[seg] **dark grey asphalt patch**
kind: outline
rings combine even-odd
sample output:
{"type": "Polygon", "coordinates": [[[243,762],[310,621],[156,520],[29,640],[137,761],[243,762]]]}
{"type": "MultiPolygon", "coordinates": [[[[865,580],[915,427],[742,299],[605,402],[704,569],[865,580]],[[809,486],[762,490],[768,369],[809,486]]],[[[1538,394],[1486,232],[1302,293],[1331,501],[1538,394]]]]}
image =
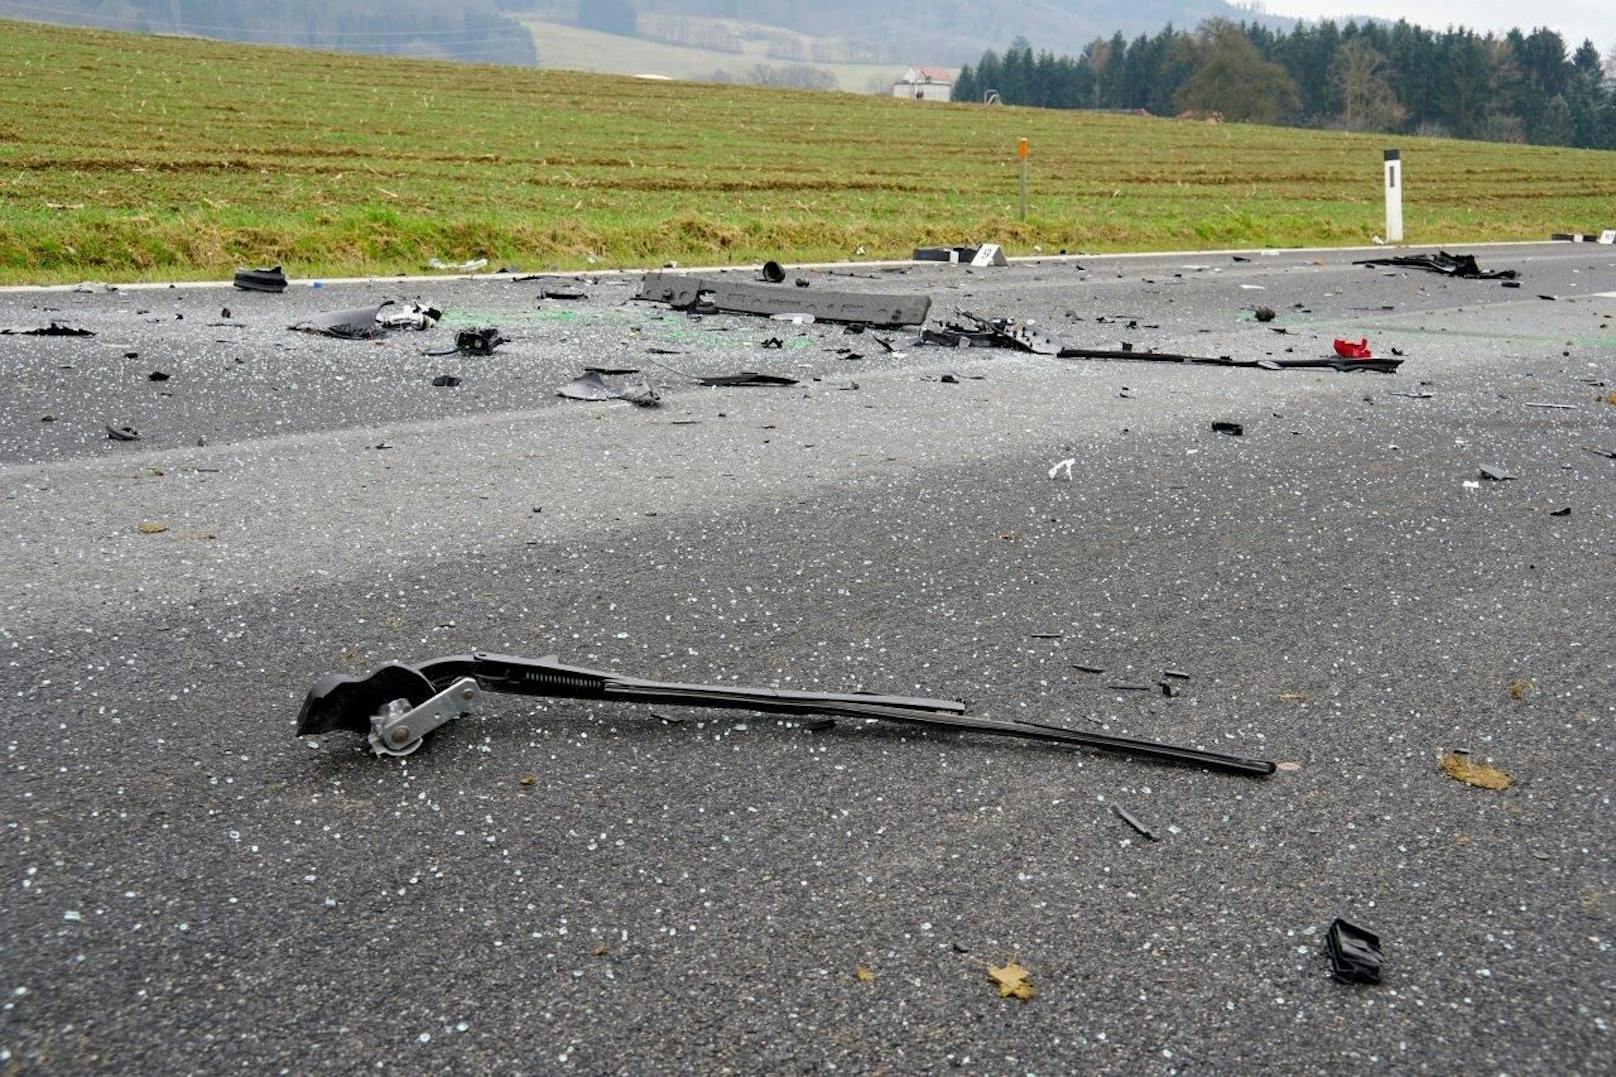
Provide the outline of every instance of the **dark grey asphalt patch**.
{"type": "MultiPolygon", "coordinates": [[[[881,374],[822,414],[781,411],[731,463],[736,482],[787,450],[801,478],[748,488],[746,503],[682,502],[675,481],[736,430],[738,398],[791,396],[689,389],[706,422],[666,433],[690,455],[633,461],[634,496],[612,495],[585,530],[549,540],[533,504],[482,495],[531,487],[556,467],[624,468],[617,425],[558,460],[553,412],[524,421],[525,455],[464,489],[426,487],[397,457],[465,451],[465,427],[418,432],[375,461],[364,504],[331,507],[328,526],[369,566],[354,576],[252,542],[258,519],[291,509],[187,488],[166,534],[128,536],[133,492],[155,436],[139,402],[154,358],[184,387],[206,370],[158,351],[42,400],[14,383],[5,414],[127,415],[149,440],[73,450],[127,454],[129,495],[106,495],[71,462],[4,469],[13,572],[85,558],[105,581],[76,596],[5,592],[5,752],[4,1046],[12,1062],[66,1070],[307,1069],[487,1070],[576,1068],[584,1072],[873,1070],[1309,1072],[1320,1069],[1596,1071],[1609,1052],[1609,728],[1616,692],[1610,503],[1616,465],[1581,446],[1616,444],[1616,408],[1545,411],[1514,406],[1579,378],[1613,378],[1613,352],[1420,341],[1397,386],[1437,380],[1438,396],[1414,406],[1337,375],[1091,370],[1073,384],[1069,421],[1031,420],[1013,397],[1031,359],[982,384],[929,386],[915,377],[957,357],[918,350],[891,374],[914,399],[877,417],[920,443],[962,424],[995,452],[893,463],[843,434],[881,374]],[[357,740],[308,747],[290,736],[301,695],[319,672],[482,646],[682,679],[967,697],[974,711],[1267,754],[1300,765],[1263,783],[982,738],[915,735],[842,721],[827,730],[685,709],[671,725],[639,709],[502,700],[444,730],[402,765],[373,759],[357,740]],[[1330,982],[1323,934],[1337,915],[1374,929],[1389,950],[1385,983],[1352,989],[1330,982]],[[1437,770],[1435,750],[1461,746],[1517,779],[1504,793],[1468,788],[1437,770]],[[81,512],[41,551],[27,519],[43,486],[81,512]],[[1001,1002],[982,970],[1013,958],[1029,968],[1037,999],[1001,1002]],[[211,574],[219,542],[276,570],[228,587],[211,574]],[[120,577],[127,538],[170,554],[137,592],[120,577]],[[1179,697],[1107,690],[1106,683],[1152,683],[1167,670],[1194,672],[1179,697]],[[1238,442],[1210,433],[1212,418],[1273,412],[1238,442]],[[455,538],[409,541],[423,513],[460,521],[455,538]],[[1465,490],[1480,461],[1507,461],[1517,481],[1465,490]],[[393,526],[348,531],[354,513],[390,507],[393,526]],[[1111,817],[1116,802],[1163,839],[1150,844],[1111,817]],[[1050,482],[1049,463],[1074,456],[1074,482],[1050,482]]],[[[301,384],[300,430],[343,429],[397,373],[385,346],[318,341],[362,357],[301,384]]],[[[999,301],[1024,318],[1071,299],[1053,267],[1015,270],[999,301]]],[[[244,433],[240,454],[278,427],[231,411],[242,398],[219,393],[188,415],[244,433]]],[[[557,344],[528,360],[537,398],[591,349],[557,344]]],[[[1424,326],[1528,317],[1506,309],[1418,315],[1424,326]]],[[[740,345],[695,358],[701,371],[736,369],[740,345]]],[[[433,390],[421,365],[409,382],[429,402],[467,397],[433,390]]],[[[359,429],[332,441],[336,453],[381,440],[359,429]]],[[[803,358],[808,376],[835,369],[829,355],[803,358]]],[[[1293,269],[1328,290],[1347,277],[1293,269]]],[[[1532,306],[1580,318],[1585,303],[1532,306]]]]}

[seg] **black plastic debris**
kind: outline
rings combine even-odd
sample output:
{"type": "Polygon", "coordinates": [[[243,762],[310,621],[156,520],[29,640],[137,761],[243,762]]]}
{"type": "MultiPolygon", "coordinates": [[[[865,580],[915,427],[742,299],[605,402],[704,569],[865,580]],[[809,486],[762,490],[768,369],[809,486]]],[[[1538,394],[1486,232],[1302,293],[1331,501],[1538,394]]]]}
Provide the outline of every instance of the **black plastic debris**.
{"type": "Polygon", "coordinates": [[[799,716],[814,715],[890,721],[937,729],[988,734],[1089,747],[1156,761],[1204,767],[1235,774],[1269,776],[1278,768],[1270,761],[1064,727],[969,717],[962,702],[861,693],[837,693],[662,682],[563,664],[554,655],[536,659],[481,653],[436,658],[413,665],[390,663],[365,676],[326,675],[315,682],[306,697],[297,720],[298,737],[347,730],[367,735],[376,754],[401,755],[414,751],[428,733],[467,710],[467,703],[482,692],[671,706],[701,706],[799,716]],[[406,708],[402,713],[391,704],[402,699],[406,708]]]}
{"type": "Polygon", "coordinates": [[[615,386],[609,383],[596,371],[588,371],[557,389],[557,395],[570,399],[588,401],[602,401],[623,400],[640,407],[655,407],[660,405],[660,396],[645,381],[631,382],[621,386],[615,386]]]}
{"type": "Polygon", "coordinates": [[[1447,276],[1471,279],[1500,280],[1514,279],[1520,275],[1514,270],[1481,271],[1474,255],[1453,255],[1441,250],[1436,254],[1423,254],[1371,259],[1356,261],[1355,265],[1384,266],[1419,269],[1447,276]]]}
{"type": "Polygon", "coordinates": [[[140,433],[132,427],[126,425],[117,427],[107,424],[105,428],[109,439],[123,442],[136,441],[141,439],[140,433]]]}
{"type": "Polygon", "coordinates": [[[373,339],[383,335],[384,329],[378,322],[379,313],[392,302],[387,301],[375,306],[320,314],[293,324],[289,328],[296,331],[311,333],[342,339],[373,339]]]}
{"type": "Polygon", "coordinates": [[[1340,983],[1380,984],[1383,958],[1379,936],[1337,917],[1331,924],[1327,936],[1326,947],[1331,966],[1331,976],[1340,983]]]}
{"type": "Polygon", "coordinates": [[[1572,515],[1572,510],[1569,506],[1549,512],[1549,515],[1555,517],[1568,517],[1572,515]]]}
{"type": "Polygon", "coordinates": [[[435,387],[444,387],[453,388],[462,385],[462,379],[452,375],[444,374],[440,374],[433,379],[431,384],[435,387]]]}
{"type": "Polygon", "coordinates": [[[762,341],[760,347],[764,349],[779,349],[783,348],[784,344],[783,340],[778,337],[772,337],[762,341]]]}
{"type": "Polygon", "coordinates": [[[1244,429],[1241,423],[1229,421],[1214,421],[1211,425],[1212,431],[1238,437],[1243,436],[1244,429]]]}
{"type": "Polygon", "coordinates": [[[782,387],[798,384],[796,380],[781,376],[749,372],[735,374],[701,377],[697,379],[703,386],[720,387],[782,387]]]}
{"type": "Polygon", "coordinates": [[[762,279],[770,283],[783,283],[786,276],[785,270],[779,262],[771,260],[764,263],[761,269],[762,279]]]}
{"type": "Polygon", "coordinates": [[[1113,813],[1121,820],[1138,833],[1149,841],[1156,842],[1161,839],[1154,831],[1125,808],[1114,802],[1111,807],[1113,813]]]}
{"type": "Polygon", "coordinates": [[[538,296],[539,300],[569,301],[582,301],[588,298],[587,294],[581,291],[549,288],[542,288],[538,296]]]}
{"type": "Polygon", "coordinates": [[[476,356],[487,356],[492,354],[499,345],[507,342],[497,327],[480,327],[459,330],[456,334],[454,350],[462,354],[476,356]]]}
{"type": "Polygon", "coordinates": [[[592,365],[584,368],[585,372],[591,372],[606,376],[626,376],[640,373],[640,369],[636,367],[612,367],[592,365]]]}
{"type": "Polygon", "coordinates": [[[1395,373],[1404,359],[1374,357],[1358,359],[1337,357],[1301,358],[1266,358],[1258,360],[1238,360],[1228,356],[1197,356],[1173,353],[1131,350],[1095,349],[1068,347],[1057,351],[1057,358],[1094,360],[1139,361],[1223,366],[1227,367],[1274,370],[1301,369],[1330,369],[1349,373],[1366,372],[1395,373]]]}
{"type": "Polygon", "coordinates": [[[279,265],[272,268],[238,268],[235,273],[233,283],[237,289],[277,293],[285,291],[288,286],[288,279],[279,265]]]}
{"type": "Polygon", "coordinates": [[[155,370],[148,374],[148,380],[152,382],[165,382],[170,379],[171,375],[166,372],[155,370]]]}
{"type": "Polygon", "coordinates": [[[1516,476],[1496,467],[1483,465],[1479,469],[1480,477],[1485,480],[1499,482],[1515,480],[1516,476]]]}
{"type": "Polygon", "coordinates": [[[92,337],[96,335],[93,331],[77,327],[65,325],[52,321],[42,327],[0,327],[0,335],[60,336],[71,337],[92,337]]]}
{"type": "Polygon", "coordinates": [[[1036,354],[1057,355],[1061,350],[1055,342],[1008,318],[987,319],[967,311],[959,311],[956,316],[958,320],[946,323],[942,330],[924,329],[920,337],[920,343],[957,347],[988,347],[1005,348],[1036,354]]]}
{"type": "Polygon", "coordinates": [[[678,309],[701,313],[718,312],[769,316],[793,314],[808,315],[814,320],[839,323],[856,322],[879,326],[919,325],[925,322],[931,303],[930,296],[838,292],[813,289],[806,292],[786,291],[762,284],[663,272],[646,273],[634,299],[664,303],[678,309]]]}
{"type": "Polygon", "coordinates": [[[1260,306],[1254,309],[1254,314],[1255,320],[1261,323],[1266,323],[1274,321],[1277,316],[1276,312],[1272,308],[1265,306],[1260,306]]]}

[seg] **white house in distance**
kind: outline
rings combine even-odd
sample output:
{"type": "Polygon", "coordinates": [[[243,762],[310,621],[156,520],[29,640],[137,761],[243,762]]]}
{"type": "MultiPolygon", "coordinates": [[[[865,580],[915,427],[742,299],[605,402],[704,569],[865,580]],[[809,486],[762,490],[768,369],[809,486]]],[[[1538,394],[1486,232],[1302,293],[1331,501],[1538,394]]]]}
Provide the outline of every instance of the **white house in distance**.
{"type": "Polygon", "coordinates": [[[900,98],[948,102],[951,98],[953,80],[951,73],[945,69],[933,67],[911,67],[893,86],[893,97],[900,98]]]}

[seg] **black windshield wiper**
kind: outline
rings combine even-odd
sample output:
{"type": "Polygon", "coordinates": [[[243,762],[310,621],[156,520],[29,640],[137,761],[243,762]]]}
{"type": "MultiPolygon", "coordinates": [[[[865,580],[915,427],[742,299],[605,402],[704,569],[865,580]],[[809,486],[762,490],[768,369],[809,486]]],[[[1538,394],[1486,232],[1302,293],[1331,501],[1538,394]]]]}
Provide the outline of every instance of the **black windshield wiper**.
{"type": "Polygon", "coordinates": [[[300,712],[297,733],[301,736],[348,730],[366,735],[378,755],[405,755],[415,750],[428,733],[465,712],[482,691],[534,696],[737,709],[789,715],[817,715],[890,721],[920,726],[1085,746],[1154,760],[1202,766],[1234,773],[1269,775],[1275,771],[1273,762],[1064,727],[969,717],[962,702],[864,693],[834,693],[662,682],[562,664],[555,656],[533,659],[476,652],[409,665],[393,663],[362,677],[333,674],[320,678],[310,690],[300,712]]]}

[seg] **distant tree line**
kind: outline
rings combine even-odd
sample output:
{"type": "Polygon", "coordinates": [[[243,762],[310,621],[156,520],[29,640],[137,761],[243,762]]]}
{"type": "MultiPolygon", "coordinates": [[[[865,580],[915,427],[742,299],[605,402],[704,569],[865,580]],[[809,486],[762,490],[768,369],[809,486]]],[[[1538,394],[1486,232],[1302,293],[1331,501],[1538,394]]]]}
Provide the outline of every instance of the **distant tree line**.
{"type": "Polygon", "coordinates": [[[962,69],[954,85],[954,100],[979,101],[994,90],[1004,103],[1067,109],[1146,110],[1154,115],[1217,114],[1226,120],[1616,149],[1616,53],[1607,65],[1589,40],[1569,54],[1563,37],[1549,29],[1482,36],[1462,28],[1437,33],[1409,23],[1303,23],[1288,32],[1214,19],[1190,33],[1168,27],[1152,37],[1096,39],[1075,58],[1038,52],[1020,38],[1002,56],[990,51],[962,69]]]}
{"type": "MultiPolygon", "coordinates": [[[[538,61],[531,34],[521,23],[496,7],[492,0],[468,0],[451,4],[438,0],[284,0],[271,4],[229,0],[51,0],[49,21],[152,33],[179,33],[233,41],[506,64],[536,65],[538,61]]],[[[36,17],[32,4],[0,2],[0,16],[36,17]]]]}

